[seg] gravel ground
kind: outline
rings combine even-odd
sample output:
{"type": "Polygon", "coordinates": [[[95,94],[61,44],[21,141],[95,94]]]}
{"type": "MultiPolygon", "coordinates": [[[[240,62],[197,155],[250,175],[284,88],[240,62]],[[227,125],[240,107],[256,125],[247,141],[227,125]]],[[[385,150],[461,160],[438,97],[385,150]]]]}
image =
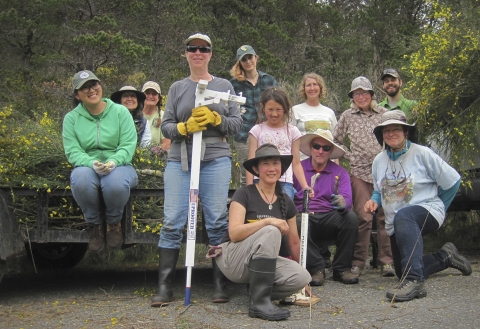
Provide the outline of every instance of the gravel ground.
{"type": "Polygon", "coordinates": [[[466,278],[454,269],[448,269],[431,277],[426,283],[428,297],[404,303],[390,304],[385,298],[386,290],[396,285],[396,279],[381,277],[379,271],[370,268],[361,276],[359,285],[345,285],[333,281],[329,274],[324,287],[314,287],[314,293],[321,298],[321,302],[311,307],[288,306],[292,315],[287,321],[272,322],[248,318],[248,298],[245,285],[229,284],[231,302],[224,304],[210,304],[210,295],[212,291],[211,268],[203,261],[193,271],[192,297],[193,303],[188,308],[183,305],[185,270],[179,268],[175,288],[176,301],[164,308],[150,308],[150,299],[156,288],[157,273],[154,267],[137,267],[98,269],[83,267],[60,271],[45,271],[37,274],[28,272],[6,275],[0,285],[0,328],[6,328],[212,328],[407,328],[480,328],[480,267],[478,263],[480,256],[468,255],[473,264],[474,273],[466,278]]]}

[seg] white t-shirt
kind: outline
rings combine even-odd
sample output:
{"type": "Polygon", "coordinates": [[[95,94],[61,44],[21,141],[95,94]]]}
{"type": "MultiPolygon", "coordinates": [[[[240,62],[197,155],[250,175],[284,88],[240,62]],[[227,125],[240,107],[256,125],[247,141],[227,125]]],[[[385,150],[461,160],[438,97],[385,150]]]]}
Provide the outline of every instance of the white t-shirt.
{"type": "Polygon", "coordinates": [[[445,216],[445,210],[443,202],[438,196],[438,186],[445,190],[451,188],[460,178],[460,174],[447,163],[439,156],[429,148],[416,144],[412,143],[408,151],[393,162],[384,151],[378,154],[374,160],[372,165],[374,189],[381,193],[381,201],[386,217],[386,231],[391,236],[394,232],[393,222],[396,212],[405,207],[416,205],[421,206],[430,212],[438,222],[440,227],[443,224],[445,216]]]}
{"type": "MultiPolygon", "coordinates": [[[[273,128],[269,127],[266,123],[256,124],[250,131],[249,134],[256,138],[258,146],[259,147],[264,144],[269,143],[276,145],[281,155],[292,155],[292,146],[293,142],[301,137],[301,134],[297,127],[289,124],[287,133],[287,125],[279,128],[273,128]]],[[[288,169],[280,179],[281,182],[287,182],[293,184],[293,170],[291,164],[288,169]]]]}
{"type": "MultiPolygon", "coordinates": [[[[294,106],[292,108],[290,123],[298,128],[302,136],[308,133],[312,133],[318,129],[329,130],[333,133],[335,127],[337,123],[337,119],[333,110],[320,104],[317,106],[311,106],[306,103],[302,103],[294,106]]],[[[309,157],[301,153],[301,161],[309,157]]]]}

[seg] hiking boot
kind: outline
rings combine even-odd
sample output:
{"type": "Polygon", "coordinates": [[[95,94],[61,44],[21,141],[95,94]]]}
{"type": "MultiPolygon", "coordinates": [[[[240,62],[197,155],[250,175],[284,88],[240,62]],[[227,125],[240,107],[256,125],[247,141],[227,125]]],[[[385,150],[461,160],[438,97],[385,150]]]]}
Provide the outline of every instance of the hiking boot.
{"type": "Polygon", "coordinates": [[[394,289],[386,293],[386,297],[391,300],[393,299],[396,302],[401,302],[413,300],[413,299],[426,297],[427,293],[423,286],[424,283],[416,280],[408,280],[406,279],[394,289]]]}
{"type": "Polygon", "coordinates": [[[89,245],[89,250],[93,252],[99,252],[104,249],[105,243],[105,226],[102,222],[102,224],[92,225],[90,232],[89,245]]]}
{"type": "Polygon", "coordinates": [[[121,222],[117,222],[119,223],[111,224],[107,224],[106,240],[106,244],[109,249],[116,249],[120,248],[123,242],[122,231],[121,222]]]}
{"type": "Polygon", "coordinates": [[[456,269],[460,271],[463,275],[468,276],[472,273],[472,270],[470,262],[464,257],[458,253],[458,251],[454,244],[450,242],[446,242],[442,247],[441,250],[445,251],[447,254],[449,263],[449,267],[451,267],[456,269]]]}
{"type": "Polygon", "coordinates": [[[364,269],[354,265],[351,269],[351,273],[357,276],[358,277],[362,274],[364,274],[364,269]]]}
{"type": "Polygon", "coordinates": [[[389,264],[385,264],[387,265],[382,265],[382,267],[381,272],[382,276],[387,277],[391,277],[395,276],[395,271],[393,265],[389,264]]]}
{"type": "Polygon", "coordinates": [[[320,271],[312,275],[312,279],[310,283],[311,286],[321,286],[324,284],[325,278],[325,273],[324,271],[320,271]]]}
{"type": "Polygon", "coordinates": [[[348,271],[338,272],[334,271],[333,274],[333,280],[342,282],[344,284],[355,284],[359,282],[359,280],[358,275],[355,274],[350,271],[346,270],[348,271]]]}

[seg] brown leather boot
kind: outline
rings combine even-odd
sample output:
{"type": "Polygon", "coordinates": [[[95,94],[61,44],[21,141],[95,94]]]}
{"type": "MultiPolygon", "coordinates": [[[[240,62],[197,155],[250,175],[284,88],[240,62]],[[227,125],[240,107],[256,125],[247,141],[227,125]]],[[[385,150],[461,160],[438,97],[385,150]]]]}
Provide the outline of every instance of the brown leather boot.
{"type": "Polygon", "coordinates": [[[90,232],[89,245],[89,250],[93,252],[99,252],[104,249],[105,243],[105,225],[104,223],[96,225],[92,225],[90,232]]]}
{"type": "Polygon", "coordinates": [[[121,222],[117,222],[119,223],[111,224],[107,224],[106,240],[106,244],[109,249],[116,249],[120,248],[123,242],[123,240],[121,222]]]}

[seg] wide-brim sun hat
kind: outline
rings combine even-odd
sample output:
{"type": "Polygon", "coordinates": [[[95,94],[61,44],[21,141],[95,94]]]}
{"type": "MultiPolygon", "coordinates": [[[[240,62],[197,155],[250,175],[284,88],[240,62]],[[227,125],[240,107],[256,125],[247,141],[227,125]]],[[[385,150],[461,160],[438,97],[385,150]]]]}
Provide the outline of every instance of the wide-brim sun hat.
{"type": "Polygon", "coordinates": [[[241,61],[244,56],[247,55],[256,55],[256,53],[252,46],[248,45],[243,45],[237,49],[237,61],[241,61]]]}
{"type": "Polygon", "coordinates": [[[185,41],[185,45],[189,45],[190,42],[195,39],[199,39],[205,41],[209,44],[210,47],[212,47],[212,43],[210,38],[207,35],[199,33],[197,33],[188,37],[185,41]]]}
{"type": "Polygon", "coordinates": [[[90,71],[88,70],[84,70],[77,72],[74,76],[72,80],[72,86],[74,91],[79,89],[88,81],[94,80],[99,81],[100,81],[96,75],[90,71]]]}
{"type": "Polygon", "coordinates": [[[382,114],[381,123],[376,126],[373,131],[379,144],[383,146],[383,127],[394,124],[402,125],[407,127],[408,134],[407,139],[416,144],[418,140],[418,132],[416,124],[407,124],[406,116],[404,112],[400,110],[392,110],[386,112],[382,114]]]}
{"type": "Polygon", "coordinates": [[[154,90],[159,94],[161,95],[161,90],[159,84],[153,81],[147,81],[143,86],[141,91],[144,93],[146,90],[150,89],[154,90]]]}
{"type": "Polygon", "coordinates": [[[308,133],[300,138],[300,151],[306,155],[311,157],[311,142],[316,138],[320,137],[326,140],[332,144],[334,148],[330,155],[330,159],[336,159],[342,157],[345,153],[344,149],[333,141],[333,137],[332,133],[328,130],[321,129],[317,129],[314,133],[308,133]]]}
{"type": "Polygon", "coordinates": [[[111,100],[116,103],[121,104],[121,100],[123,92],[133,92],[136,94],[138,102],[141,103],[145,102],[146,96],[144,93],[137,90],[132,86],[122,86],[119,91],[114,92],[110,97],[111,100]]]}
{"type": "Polygon", "coordinates": [[[351,89],[348,94],[349,98],[353,99],[353,92],[358,89],[363,89],[361,90],[369,91],[373,98],[374,92],[373,87],[369,79],[363,76],[359,76],[352,81],[351,85],[351,89]]]}
{"type": "Polygon", "coordinates": [[[291,164],[293,157],[292,155],[281,155],[275,145],[268,143],[262,145],[256,150],[254,158],[248,160],[243,163],[244,168],[253,175],[258,177],[258,173],[253,170],[254,165],[257,168],[259,160],[267,158],[279,157],[281,162],[281,172],[280,176],[282,176],[287,170],[291,164]]]}

